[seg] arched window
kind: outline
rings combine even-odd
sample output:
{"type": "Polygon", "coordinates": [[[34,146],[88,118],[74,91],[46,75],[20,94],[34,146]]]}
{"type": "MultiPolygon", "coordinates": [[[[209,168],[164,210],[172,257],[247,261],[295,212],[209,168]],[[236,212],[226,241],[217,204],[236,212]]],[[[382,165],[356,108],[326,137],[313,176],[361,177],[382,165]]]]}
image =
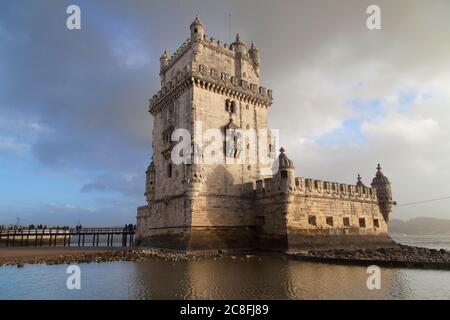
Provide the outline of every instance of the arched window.
{"type": "Polygon", "coordinates": [[[230,112],[231,105],[230,100],[227,99],[225,102],[225,110],[228,112],[230,112]]]}

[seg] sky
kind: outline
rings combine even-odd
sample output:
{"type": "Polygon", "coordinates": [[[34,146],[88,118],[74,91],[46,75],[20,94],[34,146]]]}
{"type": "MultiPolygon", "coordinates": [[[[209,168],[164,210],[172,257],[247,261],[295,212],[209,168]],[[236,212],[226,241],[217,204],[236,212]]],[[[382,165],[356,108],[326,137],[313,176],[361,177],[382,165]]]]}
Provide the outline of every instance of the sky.
{"type": "Polygon", "coordinates": [[[148,112],[148,100],[159,88],[159,58],[165,48],[172,54],[189,35],[189,26],[197,13],[205,25],[207,34],[228,43],[236,32],[249,44],[252,39],[260,50],[262,67],[262,84],[273,90],[274,102],[269,112],[269,126],[280,130],[280,140],[290,158],[295,162],[297,175],[345,183],[355,183],[358,172],[369,186],[379,162],[392,183],[393,197],[399,204],[392,213],[391,218],[409,219],[420,216],[450,219],[450,199],[406,207],[410,202],[450,196],[450,2],[445,0],[428,2],[408,0],[272,1],[263,0],[213,1],[175,0],[171,1],[113,0],[64,1],[60,0],[2,0],[0,4],[0,224],[35,224],[111,226],[135,222],[136,207],[145,204],[144,192],[145,172],[151,158],[152,117],[148,112]],[[68,30],[66,9],[71,3],[81,7],[81,30],[68,30]],[[367,6],[377,4],[381,9],[381,30],[367,30],[367,6]]]}

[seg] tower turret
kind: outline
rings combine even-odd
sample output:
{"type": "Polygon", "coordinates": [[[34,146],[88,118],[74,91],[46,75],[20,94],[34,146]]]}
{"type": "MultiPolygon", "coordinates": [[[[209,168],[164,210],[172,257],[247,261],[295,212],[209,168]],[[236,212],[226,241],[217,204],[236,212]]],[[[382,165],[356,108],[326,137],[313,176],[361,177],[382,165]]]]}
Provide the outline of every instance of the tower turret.
{"type": "Polygon", "coordinates": [[[284,189],[284,191],[289,191],[290,187],[294,186],[295,184],[295,167],[293,161],[289,159],[285,153],[285,150],[282,146],[279,151],[280,151],[280,154],[278,158],[278,164],[279,168],[277,178],[280,179],[282,189],[284,189]]]}
{"type": "Polygon", "coordinates": [[[168,65],[169,57],[167,52],[166,49],[160,58],[160,71],[161,71],[168,65]]]}
{"type": "Polygon", "coordinates": [[[257,75],[259,76],[260,72],[260,58],[259,49],[254,45],[253,40],[249,52],[249,56],[252,61],[254,69],[257,75]]]}
{"type": "Polygon", "coordinates": [[[144,195],[146,196],[147,203],[149,203],[154,200],[153,199],[154,194],[155,178],[155,170],[153,160],[152,160],[146,171],[146,186],[144,195]]]}
{"type": "Polygon", "coordinates": [[[359,187],[365,187],[364,182],[363,184],[362,179],[359,173],[358,173],[357,177],[357,181],[356,186],[359,187]]]}
{"type": "Polygon", "coordinates": [[[378,164],[377,169],[376,175],[372,181],[371,186],[376,189],[376,192],[378,200],[380,210],[386,222],[390,221],[389,220],[389,215],[392,210],[392,206],[396,202],[392,201],[392,197],[391,184],[388,179],[381,170],[380,164],[378,164]]]}
{"type": "Polygon", "coordinates": [[[238,33],[235,40],[231,45],[231,47],[234,51],[242,56],[245,56],[247,53],[247,49],[246,45],[242,42],[240,41],[240,37],[238,33]]]}
{"type": "Polygon", "coordinates": [[[195,19],[190,26],[191,34],[191,40],[194,42],[203,39],[204,35],[204,26],[202,22],[200,20],[197,14],[195,19]]]}

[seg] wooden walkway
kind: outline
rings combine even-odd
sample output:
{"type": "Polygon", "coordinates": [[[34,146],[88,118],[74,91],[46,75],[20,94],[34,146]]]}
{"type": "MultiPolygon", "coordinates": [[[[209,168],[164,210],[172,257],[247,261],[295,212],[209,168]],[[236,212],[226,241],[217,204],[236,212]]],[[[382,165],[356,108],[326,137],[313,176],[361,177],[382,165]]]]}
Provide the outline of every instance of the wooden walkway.
{"type": "Polygon", "coordinates": [[[83,247],[87,245],[94,247],[105,246],[107,247],[114,246],[115,240],[121,239],[121,247],[133,246],[135,230],[131,228],[112,227],[114,228],[68,228],[40,229],[0,229],[0,246],[12,247],[33,246],[74,246],[83,247]],[[87,244],[86,238],[91,238],[87,244]],[[103,240],[106,237],[106,244],[103,240]],[[102,240],[99,240],[102,235],[102,240]]]}

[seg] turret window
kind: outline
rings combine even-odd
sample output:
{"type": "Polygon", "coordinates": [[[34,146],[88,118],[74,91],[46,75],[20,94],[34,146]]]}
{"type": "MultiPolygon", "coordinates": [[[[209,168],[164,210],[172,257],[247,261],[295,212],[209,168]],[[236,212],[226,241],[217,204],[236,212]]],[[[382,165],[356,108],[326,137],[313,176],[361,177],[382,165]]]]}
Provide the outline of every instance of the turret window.
{"type": "Polygon", "coordinates": [[[308,224],[311,225],[316,226],[317,224],[316,220],[316,216],[312,215],[314,216],[308,216],[308,224]]]}
{"type": "Polygon", "coordinates": [[[281,178],[283,179],[287,179],[288,177],[288,172],[286,170],[282,170],[281,173],[281,178]]]}

